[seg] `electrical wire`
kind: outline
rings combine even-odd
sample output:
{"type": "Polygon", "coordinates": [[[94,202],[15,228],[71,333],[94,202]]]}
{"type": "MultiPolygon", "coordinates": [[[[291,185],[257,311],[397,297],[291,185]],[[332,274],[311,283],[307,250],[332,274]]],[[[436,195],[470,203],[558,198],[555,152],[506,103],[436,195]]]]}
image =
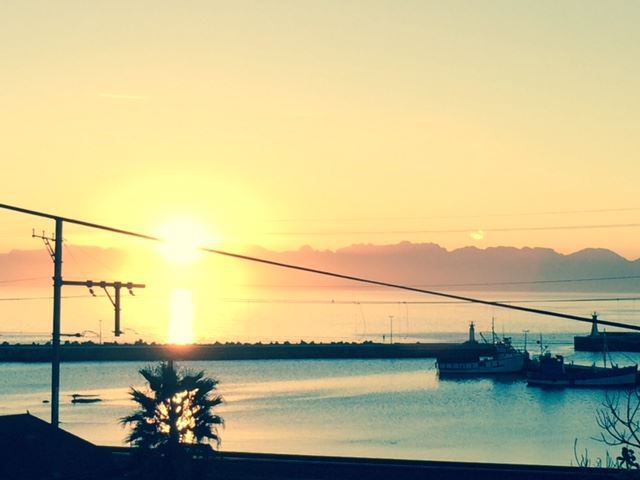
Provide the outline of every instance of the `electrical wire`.
{"type": "Polygon", "coordinates": [[[494,282],[472,283],[442,284],[417,285],[423,287],[462,287],[485,286],[499,286],[522,285],[548,284],[561,283],[575,283],[580,282],[603,281],[623,280],[640,279],[640,275],[628,275],[624,276],[594,277],[567,279],[530,280],[526,281],[494,282]]]}
{"type": "MultiPolygon", "coordinates": [[[[255,257],[212,248],[200,247],[199,250],[235,259],[292,270],[299,271],[356,282],[446,298],[513,310],[588,323],[592,323],[594,319],[559,312],[491,301],[465,296],[424,289],[351,275],[343,274],[334,272],[255,257]]],[[[64,222],[147,240],[162,242],[161,238],[145,234],[71,218],[54,215],[0,203],[0,208],[50,219],[59,222],[64,222]]],[[[640,326],[606,320],[598,319],[599,324],[640,331],[640,326]]]]}
{"type": "MultiPolygon", "coordinates": [[[[429,301],[407,300],[326,300],[322,299],[252,298],[220,298],[215,300],[222,303],[272,304],[316,304],[321,305],[325,304],[342,305],[441,305],[454,304],[461,305],[469,303],[464,301],[429,301]]],[[[516,303],[540,304],[553,303],[580,303],[632,301],[639,301],[640,297],[592,297],[590,298],[563,298],[539,299],[496,300],[498,302],[507,304],[516,303]]],[[[53,296],[42,296],[26,297],[8,297],[0,298],[0,302],[5,301],[52,300],[53,296]]],[[[97,294],[93,295],[87,294],[85,295],[65,295],[60,298],[64,299],[108,297],[102,294],[97,294]]],[[[139,299],[152,300],[155,298],[166,298],[163,296],[135,296],[139,299]]]]}
{"type": "MultiPolygon", "coordinates": [[[[469,302],[457,301],[423,301],[401,300],[334,300],[306,299],[278,299],[256,298],[229,298],[220,300],[224,303],[231,303],[279,304],[311,304],[360,305],[420,305],[465,304],[469,302]]],[[[623,297],[619,298],[591,298],[569,299],[547,299],[505,300],[499,300],[500,303],[510,304],[511,303],[527,303],[534,304],[557,303],[592,302],[633,301],[640,300],[640,297],[623,297]]]]}
{"type": "Polygon", "coordinates": [[[27,277],[23,278],[5,279],[0,280],[0,284],[12,283],[16,283],[20,282],[38,280],[47,279],[51,279],[51,277],[42,276],[40,277],[27,277]]]}
{"type": "Polygon", "coordinates": [[[89,278],[89,276],[84,270],[81,263],[76,258],[70,245],[63,238],[63,240],[62,244],[65,251],[67,253],[71,256],[73,263],[77,264],[78,267],[81,272],[85,277],[85,278],[89,278]]]}
{"type": "Polygon", "coordinates": [[[480,230],[483,232],[503,232],[536,231],[571,230],[594,229],[623,228],[635,228],[640,227],[640,223],[626,223],[622,224],[601,224],[579,225],[539,226],[507,227],[473,228],[440,229],[418,230],[397,230],[375,231],[297,231],[289,232],[283,231],[277,232],[263,232],[267,235],[278,236],[296,236],[307,235],[320,236],[343,235],[377,235],[406,234],[441,234],[464,233],[474,232],[480,230]]]}
{"type": "MultiPolygon", "coordinates": [[[[631,280],[640,279],[640,275],[627,275],[623,276],[593,277],[587,277],[568,279],[526,280],[518,281],[479,282],[459,283],[433,284],[413,284],[410,286],[419,287],[439,288],[442,287],[470,287],[493,286],[535,285],[540,284],[574,283],[587,282],[623,280],[631,280]]],[[[261,288],[340,288],[344,285],[305,285],[297,284],[295,285],[242,285],[246,287],[261,288]]],[[[367,285],[359,285],[360,288],[374,288],[367,285]]]]}
{"type": "MultiPolygon", "coordinates": [[[[534,285],[556,283],[569,283],[594,282],[618,280],[636,280],[640,279],[640,275],[620,275],[612,277],[593,277],[571,278],[564,278],[544,280],[519,280],[495,282],[480,282],[458,283],[421,283],[411,284],[412,287],[444,288],[445,287],[489,287],[502,286],[525,285],[534,285]]],[[[341,288],[345,285],[303,285],[299,284],[293,285],[262,285],[258,284],[240,285],[244,287],[257,288],[341,288]]],[[[358,285],[356,286],[351,286],[348,288],[376,288],[369,285],[358,285]]]]}
{"type": "MultiPolygon", "coordinates": [[[[8,297],[0,298],[0,301],[19,301],[40,300],[49,300],[53,299],[53,296],[40,296],[38,297],[8,297]]],[[[105,295],[92,295],[89,294],[85,295],[65,295],[61,297],[62,299],[83,298],[106,297],[105,295]]]]}
{"type": "Polygon", "coordinates": [[[576,214],[593,213],[604,213],[640,211],[640,207],[618,207],[620,208],[596,209],[568,210],[513,213],[489,213],[470,215],[435,215],[423,217],[388,217],[366,218],[316,218],[294,219],[288,218],[271,220],[266,223],[299,223],[322,222],[332,222],[339,223],[346,222],[385,221],[413,221],[441,219],[460,219],[490,217],[515,217],[576,214]]]}

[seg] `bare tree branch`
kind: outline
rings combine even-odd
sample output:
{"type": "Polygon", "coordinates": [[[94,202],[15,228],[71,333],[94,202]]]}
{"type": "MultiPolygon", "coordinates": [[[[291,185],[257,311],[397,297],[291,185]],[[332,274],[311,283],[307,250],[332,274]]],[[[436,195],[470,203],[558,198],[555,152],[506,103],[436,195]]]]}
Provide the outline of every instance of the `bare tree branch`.
{"type": "Polygon", "coordinates": [[[601,429],[600,438],[595,439],[611,446],[616,446],[620,445],[628,447],[640,448],[640,421],[637,417],[640,407],[640,395],[637,389],[626,391],[624,399],[624,404],[621,404],[619,393],[614,396],[607,394],[602,407],[596,411],[596,423],[601,429]]]}

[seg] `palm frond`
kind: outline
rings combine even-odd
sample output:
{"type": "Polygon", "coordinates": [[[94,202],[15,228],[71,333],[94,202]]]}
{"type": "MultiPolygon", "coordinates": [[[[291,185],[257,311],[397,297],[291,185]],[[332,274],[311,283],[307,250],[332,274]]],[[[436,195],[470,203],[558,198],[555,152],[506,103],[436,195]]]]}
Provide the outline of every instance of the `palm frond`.
{"type": "Polygon", "coordinates": [[[120,418],[121,425],[132,427],[126,439],[131,445],[141,448],[153,448],[166,447],[181,441],[192,441],[198,443],[221,443],[217,427],[224,427],[224,422],[221,417],[213,413],[213,409],[223,403],[222,397],[216,394],[218,380],[205,376],[205,371],[192,372],[187,370],[179,371],[166,361],[154,366],[147,366],[139,371],[147,383],[148,391],[131,388],[129,394],[131,398],[140,407],[133,414],[120,418]]]}

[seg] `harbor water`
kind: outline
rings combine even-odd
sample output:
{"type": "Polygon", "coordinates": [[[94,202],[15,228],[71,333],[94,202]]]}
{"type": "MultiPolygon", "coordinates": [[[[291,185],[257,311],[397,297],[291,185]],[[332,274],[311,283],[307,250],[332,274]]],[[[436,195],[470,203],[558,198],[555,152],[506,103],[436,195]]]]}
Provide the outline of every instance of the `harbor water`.
{"type": "MultiPolygon", "coordinates": [[[[433,359],[397,360],[310,360],[181,362],[179,366],[203,371],[219,380],[219,391],[226,401],[219,411],[225,421],[220,449],[228,451],[266,452],[371,457],[564,465],[575,464],[574,443],[577,439],[579,451],[588,449],[591,457],[604,457],[605,446],[591,439],[600,433],[595,420],[596,410],[601,407],[606,393],[600,390],[576,389],[545,390],[527,386],[524,380],[511,378],[439,379],[433,359]]],[[[126,430],[118,420],[136,408],[127,395],[130,386],[143,387],[138,371],[144,364],[132,362],[82,362],[62,365],[60,418],[62,427],[97,444],[124,445],[126,430]],[[92,404],[71,404],[73,393],[98,394],[104,401],[92,404]]],[[[49,364],[20,364],[0,363],[0,414],[29,412],[44,419],[49,419],[49,405],[42,401],[49,398],[50,368],[49,364]]],[[[598,354],[574,353],[570,344],[557,340],[554,350],[566,354],[568,359],[587,364],[601,358],[598,354]]],[[[627,354],[619,359],[621,364],[640,360],[638,356],[627,354]]]]}
{"type": "MultiPolygon", "coordinates": [[[[591,458],[605,457],[605,446],[592,440],[600,434],[594,418],[606,395],[602,390],[543,390],[527,386],[523,379],[438,379],[434,358],[396,360],[311,360],[184,362],[178,364],[220,379],[219,390],[225,400],[220,412],[226,423],[220,448],[227,451],[266,452],[419,459],[569,465],[574,462],[574,440],[582,453],[586,447],[591,458]]],[[[590,325],[478,305],[445,301],[411,294],[367,289],[293,289],[256,292],[252,301],[218,300],[210,304],[193,297],[193,325],[196,342],[353,341],[398,342],[460,342],[466,340],[470,320],[488,339],[493,317],[497,334],[510,334],[516,347],[524,348],[524,330],[528,330],[528,350],[536,355],[538,332],[553,352],[566,355],[567,361],[588,364],[601,360],[601,354],[573,353],[572,335],[588,333],[590,325]],[[257,298],[272,299],[258,303],[257,298]]],[[[138,370],[146,365],[134,362],[84,362],[62,364],[60,426],[97,444],[124,445],[126,431],[118,421],[136,407],[127,397],[130,386],[144,386],[138,370]],[[73,394],[99,394],[104,401],[92,404],[71,404],[73,394]]],[[[468,292],[469,296],[522,303],[532,307],[552,309],[589,317],[594,309],[604,318],[631,323],[637,320],[638,302],[611,300],[619,294],[602,292],[468,292]]],[[[30,412],[48,421],[51,366],[47,364],[0,363],[0,414],[30,412]]],[[[46,290],[42,301],[1,303],[0,314],[16,333],[2,331],[1,341],[26,343],[47,341],[51,312],[46,290]],[[45,332],[38,337],[28,332],[45,332]]],[[[113,341],[103,299],[65,298],[63,332],[83,332],[84,340],[113,341]]],[[[118,341],[164,341],[169,320],[152,307],[156,297],[128,297],[124,324],[127,334],[118,341]]],[[[640,356],[620,353],[613,356],[620,365],[638,363],[640,356]]],[[[29,292],[12,292],[17,297],[29,292]]]]}

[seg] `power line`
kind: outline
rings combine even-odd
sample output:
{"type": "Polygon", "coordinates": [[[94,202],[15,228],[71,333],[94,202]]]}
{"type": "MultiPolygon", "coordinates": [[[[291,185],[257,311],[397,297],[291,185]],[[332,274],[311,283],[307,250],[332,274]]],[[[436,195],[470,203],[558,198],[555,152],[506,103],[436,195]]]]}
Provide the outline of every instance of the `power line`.
{"type": "MultiPolygon", "coordinates": [[[[35,296],[33,297],[8,297],[0,298],[0,301],[19,301],[40,300],[50,300],[54,297],[50,296],[35,296]]],[[[89,295],[66,295],[61,297],[62,299],[83,298],[106,297],[106,295],[93,295],[87,294],[89,295]]]]}
{"type": "MultiPolygon", "coordinates": [[[[224,303],[281,304],[316,304],[321,305],[325,304],[346,305],[436,305],[456,304],[458,305],[469,303],[464,301],[427,301],[405,300],[337,300],[333,299],[329,300],[320,299],[254,298],[223,298],[214,300],[224,303]]],[[[511,300],[497,300],[498,302],[507,304],[518,303],[537,304],[558,303],[609,302],[632,301],[640,301],[640,297],[591,297],[589,298],[523,299],[511,300]]],[[[8,297],[0,298],[0,302],[8,301],[51,300],[53,296],[40,296],[26,297],[8,297]]],[[[106,295],[97,294],[95,295],[65,295],[60,298],[64,299],[106,297],[106,295]]],[[[153,297],[145,296],[146,301],[153,297]]]]}
{"type": "Polygon", "coordinates": [[[80,271],[85,277],[85,278],[89,278],[90,276],[85,272],[81,263],[76,258],[74,254],[72,249],[65,239],[63,239],[62,245],[66,252],[71,256],[73,263],[75,263],[78,267],[80,271]]]}
{"type": "MultiPolygon", "coordinates": [[[[367,284],[441,297],[530,313],[566,319],[588,323],[592,323],[594,319],[564,313],[491,301],[419,288],[344,274],[281,262],[204,247],[199,247],[199,250],[231,258],[287,269],[299,271],[367,284]]],[[[162,238],[98,224],[81,220],[73,219],[4,204],[0,204],[0,208],[54,220],[57,226],[64,222],[147,240],[161,242],[162,238]]],[[[640,326],[599,319],[599,324],[640,331],[640,326]]]]}
{"type": "Polygon", "coordinates": [[[279,236],[287,236],[310,235],[319,236],[342,235],[377,235],[400,234],[440,234],[467,233],[479,231],[486,232],[503,232],[536,231],[571,230],[594,229],[625,228],[635,228],[640,227],[640,223],[625,223],[623,224],[601,224],[579,225],[541,226],[503,227],[477,228],[479,227],[448,229],[410,230],[363,231],[309,231],[279,232],[265,232],[266,235],[279,236]]]}
{"type": "Polygon", "coordinates": [[[20,282],[38,280],[45,279],[49,279],[52,277],[48,277],[43,276],[39,277],[28,277],[22,278],[4,279],[0,280],[0,284],[9,283],[16,283],[20,282]]]}
{"type": "MultiPolygon", "coordinates": [[[[589,277],[569,279],[528,280],[522,281],[475,282],[465,283],[429,284],[414,284],[410,286],[418,287],[466,287],[489,286],[501,286],[524,285],[544,284],[565,283],[601,281],[626,280],[640,279],[640,275],[629,275],[625,276],[595,277],[589,277]]],[[[298,284],[294,285],[261,285],[243,285],[247,287],[260,288],[338,288],[344,285],[302,285],[298,284]]],[[[369,286],[359,286],[363,288],[372,288],[369,286]]]]}
{"type": "Polygon", "coordinates": [[[407,221],[443,219],[461,219],[487,217],[510,217],[533,216],[558,215],[592,213],[604,213],[640,211],[640,207],[622,207],[618,208],[598,209],[563,210],[553,211],[541,211],[514,213],[483,213],[471,215],[432,215],[424,217],[389,217],[367,218],[317,218],[295,219],[278,219],[268,220],[267,223],[297,223],[320,222],[338,222],[336,223],[349,222],[382,221],[407,221]]]}
{"type": "Polygon", "coordinates": [[[494,282],[472,283],[445,284],[431,285],[422,285],[420,286],[437,287],[457,287],[480,286],[497,286],[520,285],[548,284],[559,283],[589,282],[594,281],[606,281],[619,280],[640,279],[640,275],[629,275],[627,276],[595,277],[586,278],[564,279],[534,280],[526,281],[494,282]]]}
{"type": "MultiPolygon", "coordinates": [[[[594,277],[567,279],[557,279],[539,280],[517,281],[483,282],[457,283],[435,284],[414,284],[413,287],[465,287],[488,286],[503,286],[524,285],[586,282],[624,280],[640,279],[640,275],[628,275],[626,276],[594,277]]],[[[303,285],[297,284],[295,285],[246,285],[244,287],[261,288],[338,288],[342,285],[303,285]]],[[[0,280],[0,283],[8,283],[47,279],[51,277],[36,277],[0,280]]],[[[62,297],[65,298],[73,298],[71,297],[62,297]]],[[[367,288],[367,286],[362,287],[367,288]]]]}
{"type": "Polygon", "coordinates": [[[544,303],[571,302],[595,302],[599,301],[606,302],[629,301],[636,301],[640,300],[640,297],[612,297],[608,298],[586,298],[566,300],[558,299],[550,299],[541,301],[540,303],[544,303]]]}
{"type": "Polygon", "coordinates": [[[606,213],[619,212],[640,211],[640,207],[621,207],[617,208],[597,209],[560,210],[558,211],[550,211],[528,212],[517,214],[492,214],[488,216],[523,216],[546,215],[578,214],[581,213],[606,213]]]}
{"type": "MultiPolygon", "coordinates": [[[[257,298],[229,298],[220,300],[227,303],[279,304],[301,304],[338,305],[431,305],[456,304],[466,304],[469,302],[457,301],[423,301],[401,300],[337,300],[307,299],[279,299],[257,298]]],[[[536,299],[514,300],[499,300],[498,302],[507,304],[518,303],[540,304],[551,303],[597,302],[635,301],[639,301],[640,297],[613,297],[603,298],[558,299],[536,299]]]]}
{"type": "MultiPolygon", "coordinates": [[[[526,285],[564,283],[573,283],[603,281],[627,280],[640,279],[640,275],[626,275],[624,276],[592,277],[575,278],[571,279],[566,278],[562,279],[533,280],[515,281],[479,282],[458,283],[418,284],[411,285],[417,287],[465,287],[488,286],[501,286],[526,285]]],[[[245,285],[248,287],[283,288],[334,288],[341,287],[341,285],[303,285],[298,284],[294,285],[245,285]]],[[[47,279],[51,277],[42,276],[40,277],[34,277],[0,280],[0,283],[9,283],[47,279]]],[[[71,252],[66,244],[67,252],[71,252]]]]}
{"type": "MultiPolygon", "coordinates": [[[[242,260],[248,261],[289,269],[311,273],[363,283],[418,293],[425,294],[480,304],[537,314],[578,321],[588,323],[592,323],[593,319],[579,316],[535,308],[525,307],[517,305],[484,300],[475,298],[423,289],[360,277],[343,274],[275,261],[228,252],[216,249],[201,247],[200,250],[242,260]]],[[[631,329],[640,331],[640,326],[598,319],[599,323],[605,325],[631,329]]]]}

